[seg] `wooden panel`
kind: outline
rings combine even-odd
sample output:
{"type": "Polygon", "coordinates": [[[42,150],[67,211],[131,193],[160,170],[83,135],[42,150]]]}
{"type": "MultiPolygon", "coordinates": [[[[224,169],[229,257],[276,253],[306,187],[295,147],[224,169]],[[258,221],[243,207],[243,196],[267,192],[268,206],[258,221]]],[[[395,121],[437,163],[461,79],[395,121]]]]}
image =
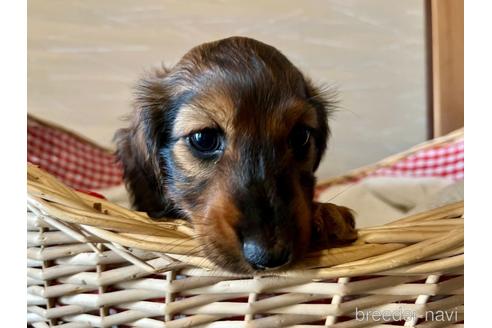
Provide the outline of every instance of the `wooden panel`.
{"type": "Polygon", "coordinates": [[[433,101],[433,132],[434,136],[439,136],[463,126],[464,120],[464,6],[463,0],[431,0],[432,50],[432,67],[433,101]]]}

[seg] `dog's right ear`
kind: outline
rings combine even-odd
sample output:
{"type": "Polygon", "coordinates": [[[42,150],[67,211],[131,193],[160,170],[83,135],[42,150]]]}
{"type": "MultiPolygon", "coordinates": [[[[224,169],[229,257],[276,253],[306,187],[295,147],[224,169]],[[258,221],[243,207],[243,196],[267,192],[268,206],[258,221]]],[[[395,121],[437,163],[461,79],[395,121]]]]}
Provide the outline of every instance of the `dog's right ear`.
{"type": "Polygon", "coordinates": [[[136,95],[133,112],[129,118],[130,123],[129,127],[118,130],[114,136],[117,146],[116,154],[123,167],[125,184],[131,196],[132,204],[136,210],[147,212],[150,216],[155,218],[169,216],[176,216],[176,210],[171,202],[165,196],[165,187],[166,173],[165,166],[160,157],[160,151],[169,141],[169,134],[172,121],[171,91],[165,79],[168,72],[165,68],[153,72],[140,80],[136,88],[136,95]]]}

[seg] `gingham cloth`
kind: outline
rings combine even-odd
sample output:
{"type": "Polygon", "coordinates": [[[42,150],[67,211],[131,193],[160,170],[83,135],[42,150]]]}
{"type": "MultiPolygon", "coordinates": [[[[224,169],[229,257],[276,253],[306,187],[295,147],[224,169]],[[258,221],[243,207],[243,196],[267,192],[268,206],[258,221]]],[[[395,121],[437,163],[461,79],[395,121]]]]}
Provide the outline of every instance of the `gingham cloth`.
{"type": "MultiPolygon", "coordinates": [[[[57,177],[66,184],[76,189],[88,191],[117,186],[122,184],[122,169],[112,153],[85,141],[69,133],[30,119],[28,123],[28,135],[27,160],[57,177]]],[[[391,166],[382,168],[370,174],[370,176],[417,177],[441,177],[456,180],[464,178],[464,143],[462,139],[450,144],[439,145],[429,149],[425,149],[407,157],[391,166]]]]}
{"type": "Polygon", "coordinates": [[[110,152],[102,148],[98,147],[71,134],[48,125],[42,124],[32,119],[28,119],[27,134],[27,161],[37,165],[46,171],[55,176],[67,185],[73,188],[86,191],[95,190],[116,186],[122,184],[122,170],[114,155],[110,152]]]}
{"type": "Polygon", "coordinates": [[[449,178],[455,180],[464,179],[464,140],[462,139],[455,142],[422,150],[399,161],[391,166],[380,168],[368,176],[410,177],[436,177],[449,178]]]}

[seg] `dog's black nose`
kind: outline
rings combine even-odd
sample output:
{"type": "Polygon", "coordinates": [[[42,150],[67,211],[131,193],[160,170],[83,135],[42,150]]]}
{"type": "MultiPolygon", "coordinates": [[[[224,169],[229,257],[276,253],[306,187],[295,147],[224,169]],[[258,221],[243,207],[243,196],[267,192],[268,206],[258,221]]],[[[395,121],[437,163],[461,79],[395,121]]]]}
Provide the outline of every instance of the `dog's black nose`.
{"type": "Polygon", "coordinates": [[[277,268],[286,264],[290,262],[291,258],[291,252],[286,248],[282,248],[278,247],[268,248],[261,245],[255,240],[245,240],[243,243],[243,253],[246,260],[255,270],[264,270],[277,268]]]}

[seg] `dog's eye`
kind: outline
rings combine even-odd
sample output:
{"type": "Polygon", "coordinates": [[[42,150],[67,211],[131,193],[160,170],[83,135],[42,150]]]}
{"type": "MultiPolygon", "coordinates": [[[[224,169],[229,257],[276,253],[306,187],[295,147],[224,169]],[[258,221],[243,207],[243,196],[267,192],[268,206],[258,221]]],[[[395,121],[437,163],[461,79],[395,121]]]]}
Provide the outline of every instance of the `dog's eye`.
{"type": "Polygon", "coordinates": [[[292,131],[290,137],[290,143],[291,147],[297,150],[301,149],[308,145],[311,136],[311,132],[310,131],[307,127],[301,126],[296,126],[292,131]]]}
{"type": "Polygon", "coordinates": [[[212,156],[222,149],[222,140],[220,132],[216,130],[212,129],[204,129],[204,130],[191,134],[188,138],[188,143],[196,153],[202,157],[207,157],[212,156]]]}

